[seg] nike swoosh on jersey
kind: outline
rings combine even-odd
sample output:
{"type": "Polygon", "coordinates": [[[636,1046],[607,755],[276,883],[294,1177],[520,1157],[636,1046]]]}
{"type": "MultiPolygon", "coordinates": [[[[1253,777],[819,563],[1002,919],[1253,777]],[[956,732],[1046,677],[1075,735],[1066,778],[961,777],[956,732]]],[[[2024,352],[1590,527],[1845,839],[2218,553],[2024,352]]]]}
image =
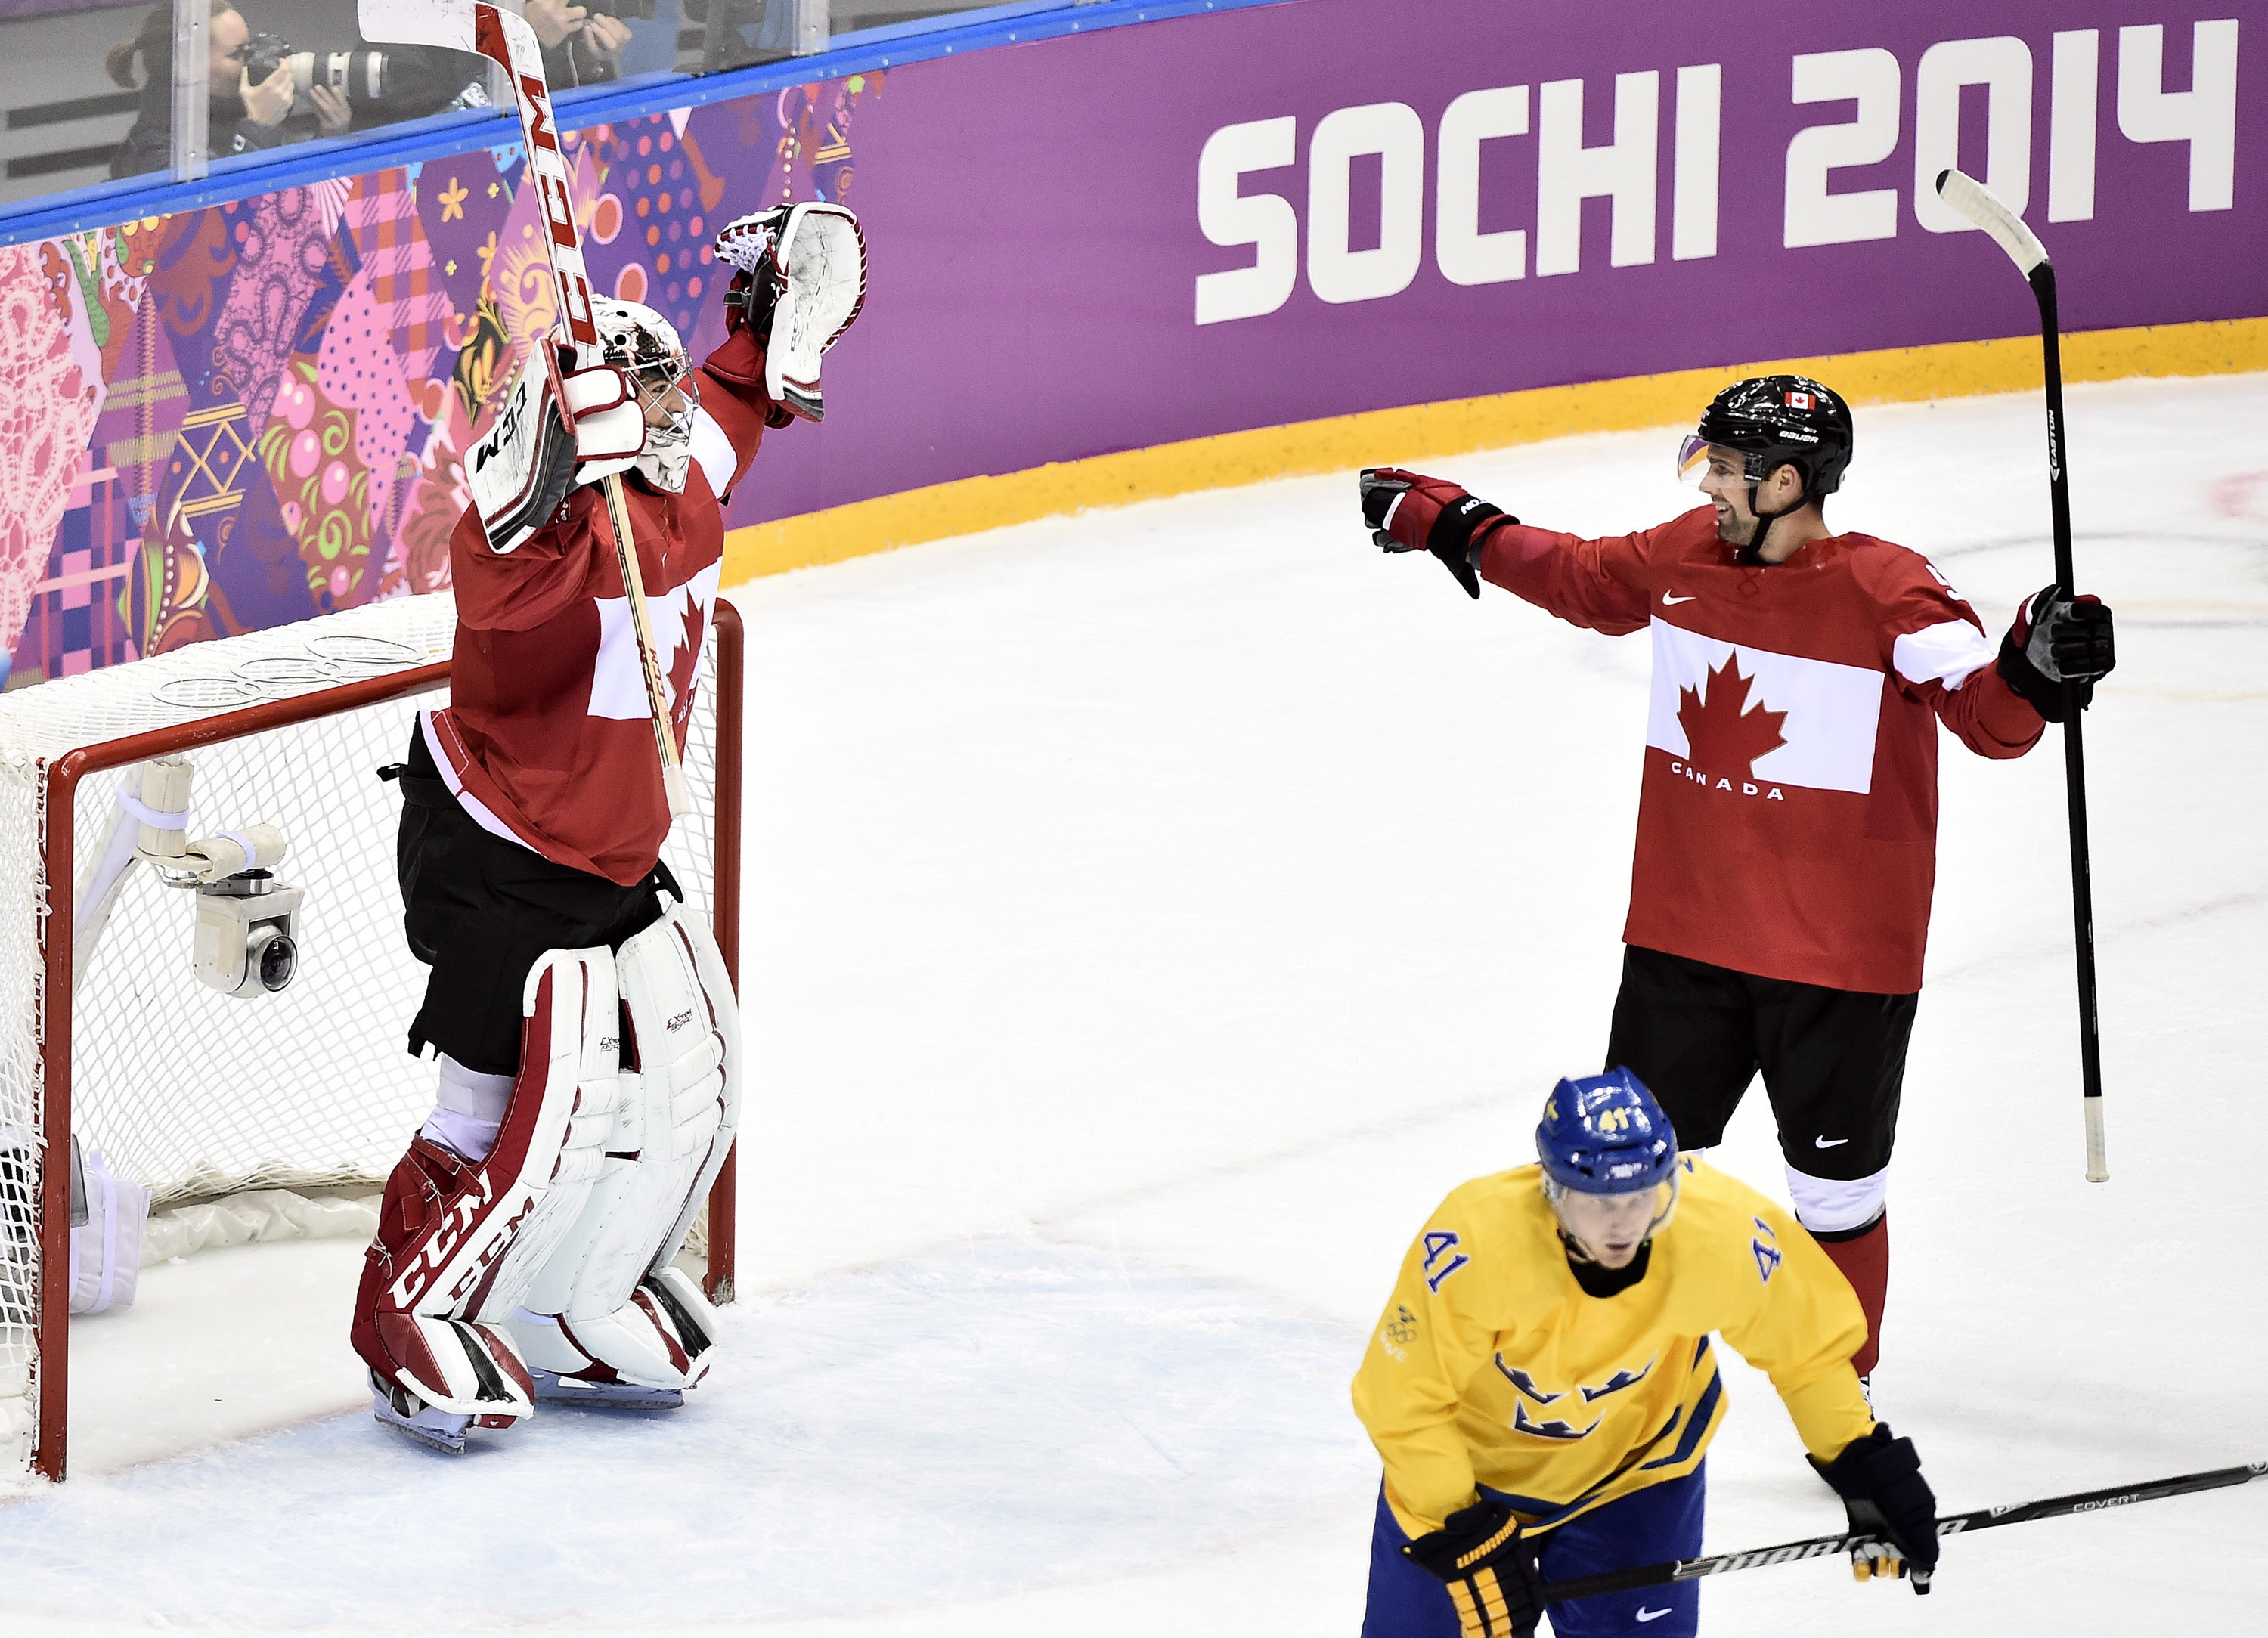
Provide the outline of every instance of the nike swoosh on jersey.
{"type": "Polygon", "coordinates": [[[1845,1144],[1852,1140],[1846,1139],[1828,1140],[1822,1137],[1815,1137],[1815,1148],[1824,1149],[1845,1144]]]}
{"type": "Polygon", "coordinates": [[[1665,591],[1661,599],[1666,606],[1675,606],[1688,601],[1696,600],[1697,594],[1683,596],[1675,596],[1665,591]]]}
{"type": "Polygon", "coordinates": [[[1671,1613],[1671,1610],[1667,1608],[1660,1610],[1648,1610],[1642,1607],[1636,1612],[1636,1619],[1641,1622],[1648,1622],[1671,1613]]]}

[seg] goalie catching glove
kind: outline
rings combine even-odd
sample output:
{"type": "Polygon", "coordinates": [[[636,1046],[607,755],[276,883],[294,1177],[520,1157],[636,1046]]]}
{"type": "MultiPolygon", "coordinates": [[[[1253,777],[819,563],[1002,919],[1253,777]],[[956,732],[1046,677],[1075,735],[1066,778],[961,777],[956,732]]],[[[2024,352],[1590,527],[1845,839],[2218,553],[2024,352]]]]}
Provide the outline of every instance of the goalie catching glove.
{"type": "Polygon", "coordinates": [[[1428,551],[1440,559],[1472,599],[1480,598],[1480,584],[1473,562],[1473,540],[1492,519],[1509,518],[1502,510],[1473,496],[1453,482],[1391,467],[1363,470],[1359,475],[1359,494],[1364,518],[1375,543],[1388,552],[1428,551]]]}
{"type": "Polygon", "coordinates": [[[820,372],[822,356],[854,322],[863,307],[866,280],[866,250],[857,217],[845,207],[823,202],[782,206],[736,219],[718,234],[714,247],[717,259],[737,270],[725,297],[728,333],[747,327],[766,348],[765,389],[774,402],[812,422],[824,418],[820,372]]]}
{"type": "Polygon", "coordinates": [[[1543,1608],[1534,1548],[1522,1533],[1517,1519],[1505,1505],[1484,1499],[1447,1517],[1444,1528],[1422,1536],[1403,1547],[1407,1558],[1446,1582],[1459,1620],[1460,1638],[1528,1638],[1535,1633],[1543,1608]]]}

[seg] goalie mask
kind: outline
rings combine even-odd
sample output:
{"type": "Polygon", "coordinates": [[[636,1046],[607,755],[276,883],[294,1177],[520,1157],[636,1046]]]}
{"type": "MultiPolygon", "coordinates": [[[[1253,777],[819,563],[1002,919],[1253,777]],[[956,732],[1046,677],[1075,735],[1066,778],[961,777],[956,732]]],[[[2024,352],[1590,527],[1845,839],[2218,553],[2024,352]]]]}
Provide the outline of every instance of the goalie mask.
{"type": "Polygon", "coordinates": [[[646,422],[644,442],[634,466],[655,488],[670,493],[681,493],[686,484],[698,393],[681,341],[664,315],[643,305],[599,297],[591,304],[605,362],[624,370],[646,422]]]}

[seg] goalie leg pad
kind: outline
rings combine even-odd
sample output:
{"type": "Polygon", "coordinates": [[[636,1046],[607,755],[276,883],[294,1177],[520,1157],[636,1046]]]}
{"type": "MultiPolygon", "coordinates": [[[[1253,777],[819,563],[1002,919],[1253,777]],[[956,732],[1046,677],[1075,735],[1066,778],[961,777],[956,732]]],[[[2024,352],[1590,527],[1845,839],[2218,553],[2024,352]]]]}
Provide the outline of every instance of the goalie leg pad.
{"type": "Polygon", "coordinates": [[[703,1380],[711,1365],[718,1326],[715,1311],[684,1271],[673,1267],[644,1277],[625,1303],[608,1311],[582,1319],[525,1311],[512,1327],[515,1342],[536,1375],[538,1399],[589,1401],[593,1389],[611,1388],[648,1394],[665,1392],[679,1394],[703,1380]]]}
{"type": "Polygon", "coordinates": [[[603,1169],[578,1221],[534,1283],[532,1294],[508,1327],[534,1367],[564,1377],[681,1390],[697,1383],[708,1370],[717,1330],[714,1312],[692,1281],[669,1266],[720,1167],[736,1131],[741,1086],[741,1054],[737,1007],[723,963],[704,925],[679,905],[622,946],[616,966],[641,1062],[637,1076],[627,1076],[603,1169]]]}
{"type": "Polygon", "coordinates": [[[356,1349],[378,1375],[442,1411],[471,1416],[532,1414],[532,1380],[500,1320],[512,1311],[583,1208],[599,1166],[620,1090],[618,1011],[612,956],[603,948],[550,952],[532,968],[525,991],[522,1061],[493,1150],[477,1164],[420,1135],[390,1179],[357,1296],[352,1333],[356,1349]]]}

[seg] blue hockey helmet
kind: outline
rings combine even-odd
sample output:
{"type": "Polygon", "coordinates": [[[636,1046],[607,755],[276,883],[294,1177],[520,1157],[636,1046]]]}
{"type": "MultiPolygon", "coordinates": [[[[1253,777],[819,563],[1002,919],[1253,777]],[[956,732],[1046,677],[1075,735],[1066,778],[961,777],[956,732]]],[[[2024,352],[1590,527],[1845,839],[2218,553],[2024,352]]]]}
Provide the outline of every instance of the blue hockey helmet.
{"type": "Polygon", "coordinates": [[[1546,1177],[1561,1189],[1587,1194],[1620,1194],[1635,1193],[1674,1182],[1678,1150],[1672,1126],[1649,1091],[1629,1069],[1618,1067],[1602,1075],[1561,1080],[1552,1091],[1535,1135],[1538,1154],[1546,1177]]]}

